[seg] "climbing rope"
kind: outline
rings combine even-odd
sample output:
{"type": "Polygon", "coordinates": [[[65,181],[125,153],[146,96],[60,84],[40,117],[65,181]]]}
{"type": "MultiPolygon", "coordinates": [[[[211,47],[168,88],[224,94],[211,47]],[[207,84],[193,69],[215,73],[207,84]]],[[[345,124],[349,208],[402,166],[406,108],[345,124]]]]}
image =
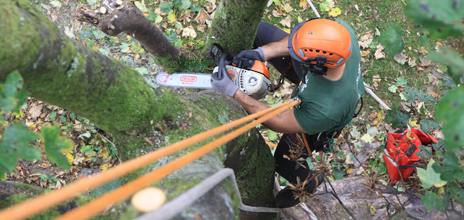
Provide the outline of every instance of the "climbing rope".
{"type": "Polygon", "coordinates": [[[90,189],[97,187],[151,163],[160,158],[164,157],[211,137],[255,119],[257,120],[242,127],[200,148],[195,151],[164,166],[117,189],[110,193],[104,195],[86,205],[63,216],[59,219],[81,219],[88,218],[102,211],[107,207],[131,195],[140,189],[166,176],[175,170],[207,153],[217,147],[227,142],[268,119],[300,103],[296,100],[294,101],[285,103],[245,117],[202,133],[139,157],[135,158],[89,178],[85,178],[58,190],[34,198],[4,210],[0,210],[0,219],[24,219],[73,198],[90,189]],[[78,210],[86,210],[90,209],[89,213],[83,213],[78,210]],[[74,215],[83,217],[70,217],[74,215]]]}
{"type": "Polygon", "coordinates": [[[167,175],[184,166],[196,159],[237,137],[241,134],[253,128],[257,125],[299,103],[299,101],[293,101],[287,107],[285,106],[277,109],[252,122],[241,127],[209,143],[190,153],[171,162],[166,165],[159,168],[154,171],[131,182],[84,205],[69,212],[58,218],[58,220],[71,219],[87,219],[95,215],[118,202],[127,198],[139,190],[167,176],[167,175]]]}
{"type": "Polygon", "coordinates": [[[280,208],[258,207],[249,206],[242,203],[240,192],[237,185],[235,175],[233,170],[229,168],[223,168],[214,174],[176,198],[168,202],[158,209],[154,211],[145,214],[134,220],[149,220],[153,219],[164,220],[171,219],[181,212],[181,211],[190,206],[198,199],[204,195],[213,188],[227,178],[231,181],[235,188],[236,189],[236,193],[240,203],[240,209],[244,211],[251,212],[259,212],[278,213],[282,212],[280,208]]]}

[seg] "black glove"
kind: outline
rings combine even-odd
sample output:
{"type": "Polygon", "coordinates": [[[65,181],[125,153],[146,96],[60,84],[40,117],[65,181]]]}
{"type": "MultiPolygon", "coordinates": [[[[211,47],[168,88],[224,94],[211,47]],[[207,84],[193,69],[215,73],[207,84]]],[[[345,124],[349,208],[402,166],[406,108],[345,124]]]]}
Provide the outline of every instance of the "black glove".
{"type": "Polygon", "coordinates": [[[223,73],[222,79],[219,79],[218,74],[218,72],[214,72],[211,76],[211,81],[212,89],[215,90],[220,91],[232,97],[234,97],[235,93],[237,92],[239,88],[232,80],[227,72],[223,73]]]}
{"type": "Polygon", "coordinates": [[[249,50],[245,50],[240,52],[236,57],[240,57],[245,58],[252,60],[260,60],[261,62],[265,62],[266,60],[264,53],[264,52],[261,47],[256,48],[258,49],[249,50]]]}

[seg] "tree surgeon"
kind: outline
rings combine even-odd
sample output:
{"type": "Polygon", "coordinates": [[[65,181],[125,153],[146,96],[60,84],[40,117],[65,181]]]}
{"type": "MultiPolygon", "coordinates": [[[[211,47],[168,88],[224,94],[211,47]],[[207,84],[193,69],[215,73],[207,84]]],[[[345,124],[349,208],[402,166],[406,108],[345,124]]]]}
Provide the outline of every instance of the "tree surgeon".
{"type": "MultiPolygon", "coordinates": [[[[360,52],[358,43],[354,30],[343,21],[336,19],[321,19],[317,18],[300,23],[293,28],[290,35],[278,28],[264,22],[260,24],[254,43],[256,49],[242,51],[237,56],[271,63],[285,78],[298,85],[295,91],[296,97],[302,101],[297,107],[286,111],[270,119],[263,124],[270,129],[284,134],[279,143],[274,156],[276,163],[276,171],[294,186],[299,184],[300,188],[288,186],[279,192],[276,198],[277,205],[282,208],[297,205],[304,196],[314,192],[323,179],[322,175],[313,178],[316,172],[309,169],[305,160],[308,156],[307,146],[316,151],[322,150],[327,140],[349,123],[353,117],[364,89],[363,81],[360,67],[360,52]]],[[[217,73],[213,73],[211,82],[213,89],[218,90],[233,97],[240,102],[244,109],[250,114],[267,109],[269,106],[248,96],[237,87],[229,77],[218,78],[217,73]]]]}

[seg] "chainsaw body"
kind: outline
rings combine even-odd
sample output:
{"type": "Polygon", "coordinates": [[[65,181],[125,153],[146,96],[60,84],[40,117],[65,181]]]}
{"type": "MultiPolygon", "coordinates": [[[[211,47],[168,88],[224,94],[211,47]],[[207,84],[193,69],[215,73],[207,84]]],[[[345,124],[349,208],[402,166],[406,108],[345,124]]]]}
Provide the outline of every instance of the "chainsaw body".
{"type": "MultiPolygon", "coordinates": [[[[226,65],[227,73],[234,82],[239,88],[243,92],[253,98],[258,100],[264,97],[268,93],[270,84],[269,78],[262,73],[252,70],[243,69],[232,65],[226,65]]],[[[219,67],[216,67],[212,72],[217,72],[219,67]]],[[[266,70],[268,72],[266,67],[265,71],[266,70]]]]}

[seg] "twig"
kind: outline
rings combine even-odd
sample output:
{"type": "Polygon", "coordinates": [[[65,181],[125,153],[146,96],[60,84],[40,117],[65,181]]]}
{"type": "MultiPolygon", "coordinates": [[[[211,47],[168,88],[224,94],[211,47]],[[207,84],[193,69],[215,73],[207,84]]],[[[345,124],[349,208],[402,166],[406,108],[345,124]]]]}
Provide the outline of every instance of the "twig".
{"type": "Polygon", "coordinates": [[[375,95],[373,91],[367,87],[365,83],[364,82],[365,90],[382,106],[380,107],[382,107],[387,110],[391,110],[379,97],[375,95]]]}

